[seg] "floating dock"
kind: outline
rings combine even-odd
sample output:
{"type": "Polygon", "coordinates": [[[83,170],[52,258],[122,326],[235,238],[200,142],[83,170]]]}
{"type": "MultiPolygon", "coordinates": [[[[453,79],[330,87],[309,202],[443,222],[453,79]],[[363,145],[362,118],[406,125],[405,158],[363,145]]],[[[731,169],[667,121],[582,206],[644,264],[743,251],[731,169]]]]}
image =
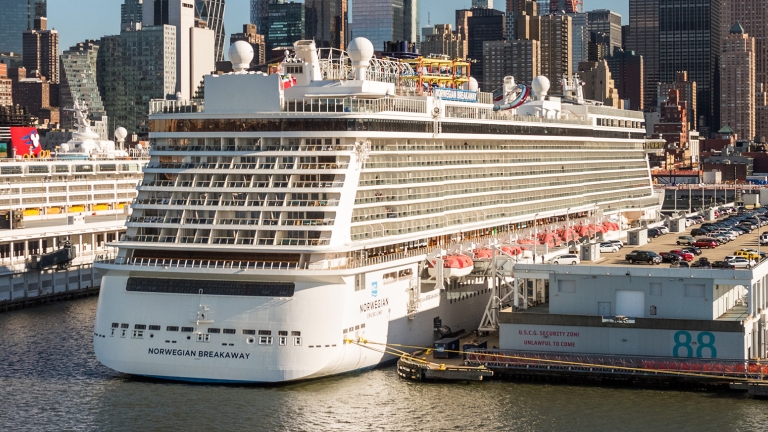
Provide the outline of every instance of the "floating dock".
{"type": "MultiPolygon", "coordinates": [[[[438,382],[461,381],[510,380],[607,383],[656,387],[699,388],[744,391],[755,397],[768,397],[768,364],[754,361],[603,355],[587,355],[567,353],[506,350],[493,348],[477,349],[441,350],[437,347],[423,349],[411,354],[402,354],[397,364],[397,373],[401,378],[416,381],[438,382]]],[[[461,347],[482,344],[498,344],[498,337],[494,335],[478,338],[461,338],[461,347]]]]}

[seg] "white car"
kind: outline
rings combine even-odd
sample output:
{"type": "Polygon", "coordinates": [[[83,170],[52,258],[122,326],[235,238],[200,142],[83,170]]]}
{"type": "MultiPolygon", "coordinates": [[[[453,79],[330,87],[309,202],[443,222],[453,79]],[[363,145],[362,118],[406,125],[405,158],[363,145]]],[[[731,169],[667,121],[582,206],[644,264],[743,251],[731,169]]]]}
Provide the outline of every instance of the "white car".
{"type": "Polygon", "coordinates": [[[609,242],[614,244],[615,245],[620,249],[624,247],[624,244],[622,240],[618,239],[614,240],[609,240],[609,242]]]}
{"type": "Polygon", "coordinates": [[[729,231],[730,230],[721,229],[723,230],[718,230],[714,231],[715,235],[727,237],[729,241],[736,240],[737,236],[729,231]]]}
{"type": "Polygon", "coordinates": [[[609,253],[618,252],[619,250],[619,246],[611,242],[604,242],[599,244],[599,248],[601,253],[609,253]]]}
{"type": "Polygon", "coordinates": [[[752,267],[757,263],[753,260],[743,257],[739,256],[727,256],[723,259],[737,268],[750,268],[752,267]]]}
{"type": "Polygon", "coordinates": [[[550,261],[551,264],[558,264],[575,265],[580,263],[580,260],[578,256],[574,254],[563,254],[565,255],[560,255],[553,257],[550,261]]]}

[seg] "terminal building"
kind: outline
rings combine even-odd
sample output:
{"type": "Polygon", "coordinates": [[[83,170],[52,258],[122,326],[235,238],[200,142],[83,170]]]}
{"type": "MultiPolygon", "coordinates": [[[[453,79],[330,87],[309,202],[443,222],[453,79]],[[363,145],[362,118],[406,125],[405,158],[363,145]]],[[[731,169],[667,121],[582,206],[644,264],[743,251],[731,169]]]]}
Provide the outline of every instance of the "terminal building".
{"type": "Polygon", "coordinates": [[[499,315],[499,348],[505,350],[629,356],[745,360],[766,358],[766,309],[768,305],[768,292],[766,288],[768,265],[759,265],[752,269],[720,269],[666,268],[650,266],[590,265],[572,266],[517,264],[514,269],[516,277],[514,306],[501,311],[499,315]]]}

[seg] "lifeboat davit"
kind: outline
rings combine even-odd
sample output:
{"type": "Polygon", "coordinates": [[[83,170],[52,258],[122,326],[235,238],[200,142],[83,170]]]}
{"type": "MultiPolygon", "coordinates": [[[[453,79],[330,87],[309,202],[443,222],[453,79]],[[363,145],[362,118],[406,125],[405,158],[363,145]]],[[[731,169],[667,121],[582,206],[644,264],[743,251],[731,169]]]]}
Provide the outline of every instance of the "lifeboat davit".
{"type": "Polygon", "coordinates": [[[481,248],[473,250],[473,257],[474,273],[483,273],[491,264],[493,257],[493,250],[488,248],[481,248]]]}
{"type": "MultiPolygon", "coordinates": [[[[442,257],[443,263],[443,276],[446,278],[457,278],[469,275],[474,270],[474,263],[472,259],[465,255],[447,255],[442,257]]],[[[430,261],[428,268],[429,276],[436,277],[438,271],[434,268],[434,264],[430,261]]]]}

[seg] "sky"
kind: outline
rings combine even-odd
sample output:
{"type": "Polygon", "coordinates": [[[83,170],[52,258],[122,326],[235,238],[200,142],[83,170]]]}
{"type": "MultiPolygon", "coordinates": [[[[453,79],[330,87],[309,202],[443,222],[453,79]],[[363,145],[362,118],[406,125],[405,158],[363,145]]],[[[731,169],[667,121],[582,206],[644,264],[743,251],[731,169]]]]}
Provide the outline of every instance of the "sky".
{"type": "MultiPolygon", "coordinates": [[[[60,35],[60,50],[64,50],[87,39],[97,39],[105,35],[119,34],[120,6],[124,0],[50,0],[48,4],[48,26],[57,30],[60,35]]],[[[454,23],[456,9],[469,8],[472,0],[421,0],[421,26],[427,25],[427,16],[430,15],[432,24],[454,23]]],[[[241,26],[249,21],[249,0],[227,0],[225,12],[225,30],[227,35],[243,31],[241,26]]],[[[624,24],[628,23],[628,0],[584,0],[584,10],[607,9],[615,10],[622,16],[624,24]]],[[[495,9],[504,10],[505,0],[495,0],[495,9]]]]}

